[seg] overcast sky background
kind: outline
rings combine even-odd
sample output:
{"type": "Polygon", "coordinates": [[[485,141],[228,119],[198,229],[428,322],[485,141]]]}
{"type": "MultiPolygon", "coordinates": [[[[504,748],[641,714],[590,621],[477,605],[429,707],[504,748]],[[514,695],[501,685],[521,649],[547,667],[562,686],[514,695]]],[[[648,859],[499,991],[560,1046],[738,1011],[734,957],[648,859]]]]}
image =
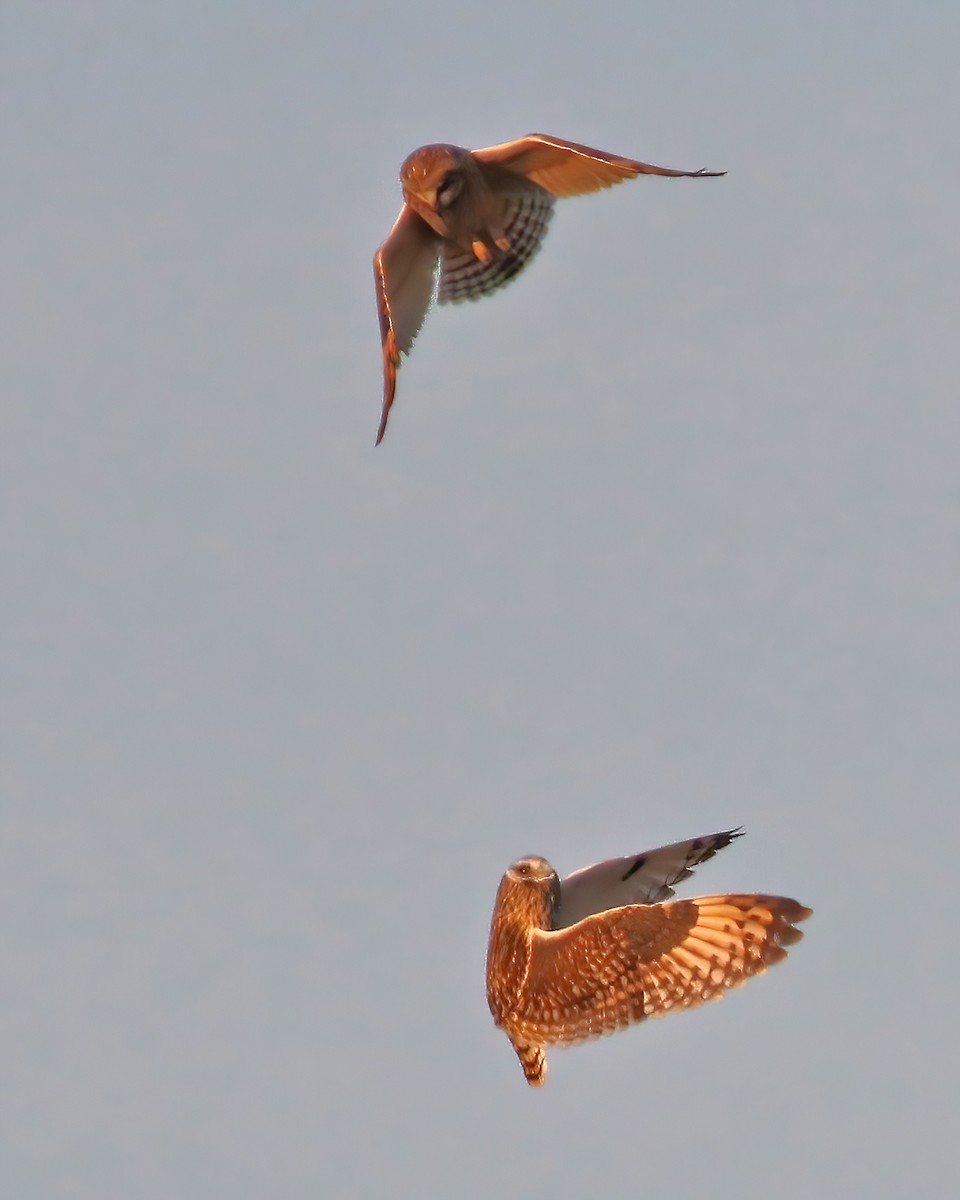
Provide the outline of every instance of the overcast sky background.
{"type": "Polygon", "coordinates": [[[0,876],[3,1190],[18,1200],[191,1200],[195,1197],[680,1195],[749,1198],[948,1195],[958,1132],[956,845],[960,830],[960,360],[958,258],[960,8],[953,2],[547,4],[12,3],[1,10],[3,147],[2,662],[0,876]],[[788,962],[721,1003],[552,1057],[549,1085],[534,1092],[484,1006],[483,975],[489,912],[502,870],[520,854],[543,853],[564,873],[590,862],[741,823],[750,834],[699,871],[685,893],[762,889],[794,896],[817,910],[788,962]],[[425,141],[484,145],[540,130],[665,165],[728,169],[723,180],[644,179],[559,206],[544,251],[528,274],[493,301],[432,312],[406,365],[385,443],[375,451],[382,374],[370,259],[398,213],[400,161],[425,141]]]}

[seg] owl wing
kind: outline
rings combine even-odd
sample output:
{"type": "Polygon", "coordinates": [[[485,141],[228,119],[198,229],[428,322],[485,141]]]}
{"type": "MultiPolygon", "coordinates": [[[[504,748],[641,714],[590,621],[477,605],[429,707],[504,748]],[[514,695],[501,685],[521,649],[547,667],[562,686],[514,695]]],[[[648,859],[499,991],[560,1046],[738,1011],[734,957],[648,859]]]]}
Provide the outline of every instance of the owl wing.
{"type": "Polygon", "coordinates": [[[590,915],[626,905],[649,904],[670,899],[674,894],[674,885],[691,876],[692,868],[706,861],[743,834],[739,828],[676,843],[643,853],[604,861],[573,872],[561,881],[560,902],[553,915],[554,929],[568,927],[590,915]]]}
{"type": "Polygon", "coordinates": [[[383,439],[396,388],[396,375],[401,355],[409,351],[427,313],[435,287],[442,239],[405,203],[387,238],[375,253],[373,261],[382,346],[384,381],[382,414],[376,444],[383,439]]]}
{"type": "Polygon", "coordinates": [[[798,942],[803,934],[794,927],[812,912],[792,899],[763,895],[715,895],[654,905],[635,905],[597,914],[563,930],[536,930],[533,936],[531,960],[515,1020],[523,1036],[532,1044],[572,1043],[608,1033],[649,1016],[660,1016],[674,1008],[687,1008],[715,998],[787,956],[783,946],[798,942]]]}
{"type": "Polygon", "coordinates": [[[494,292],[513,280],[532,260],[539,250],[553,214],[554,199],[547,191],[518,176],[511,176],[505,182],[506,186],[496,189],[501,208],[503,235],[509,243],[509,249],[501,255],[482,261],[471,251],[466,251],[451,241],[444,242],[437,302],[444,304],[478,299],[494,292]]]}
{"type": "Polygon", "coordinates": [[[597,191],[643,173],[674,177],[696,177],[719,176],[727,172],[689,171],[665,168],[625,158],[545,134],[530,134],[516,140],[472,151],[474,159],[492,169],[501,169],[522,175],[558,198],[597,191]]]}

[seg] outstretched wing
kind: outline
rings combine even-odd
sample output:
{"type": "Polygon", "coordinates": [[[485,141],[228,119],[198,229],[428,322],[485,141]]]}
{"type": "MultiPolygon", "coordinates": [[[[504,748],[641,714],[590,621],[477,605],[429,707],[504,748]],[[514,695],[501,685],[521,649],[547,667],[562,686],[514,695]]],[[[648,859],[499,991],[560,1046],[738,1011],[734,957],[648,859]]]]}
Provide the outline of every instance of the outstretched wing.
{"type": "Polygon", "coordinates": [[[387,238],[377,251],[373,260],[383,357],[384,385],[382,414],[376,444],[383,439],[396,388],[396,375],[401,355],[409,351],[427,313],[435,287],[441,240],[406,203],[387,238]]]}
{"type": "Polygon", "coordinates": [[[560,882],[560,902],[553,915],[554,929],[568,927],[590,915],[627,905],[650,904],[670,899],[674,894],[674,885],[692,876],[692,868],[706,861],[744,833],[738,828],[676,843],[647,852],[604,861],[573,872],[560,882]]]}
{"type": "Polygon", "coordinates": [[[473,158],[491,168],[499,168],[523,175],[557,197],[572,196],[596,191],[642,174],[649,174],[674,177],[695,177],[718,176],[727,173],[703,170],[691,171],[665,168],[618,156],[549,135],[530,134],[516,140],[472,151],[473,158]]]}
{"type": "Polygon", "coordinates": [[[437,302],[444,304],[477,299],[490,294],[513,280],[532,260],[539,250],[553,214],[554,199],[549,193],[521,178],[514,177],[508,191],[501,197],[504,234],[510,248],[498,256],[482,261],[471,251],[466,251],[450,241],[444,243],[437,302]]]}
{"type": "Polygon", "coordinates": [[[794,927],[812,912],[792,899],[763,895],[715,895],[651,906],[630,906],[592,916],[568,929],[534,932],[530,965],[514,1023],[518,1039],[536,1045],[576,1042],[611,1032],[649,1016],[660,1016],[675,1008],[689,1008],[715,998],[787,956],[783,946],[797,942],[803,934],[794,927]]]}

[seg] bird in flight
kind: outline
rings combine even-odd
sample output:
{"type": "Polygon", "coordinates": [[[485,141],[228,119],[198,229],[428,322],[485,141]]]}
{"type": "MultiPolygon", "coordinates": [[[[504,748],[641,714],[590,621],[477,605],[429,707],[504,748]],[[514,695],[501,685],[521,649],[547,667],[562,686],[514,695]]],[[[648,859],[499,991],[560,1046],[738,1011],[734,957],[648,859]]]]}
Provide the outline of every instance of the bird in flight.
{"type": "Polygon", "coordinates": [[[641,174],[681,177],[721,176],[726,172],[674,170],[635,161],[544,134],[530,134],[516,140],[476,150],[445,144],[426,145],[412,152],[402,164],[400,174],[404,203],[392,230],[373,258],[383,357],[384,393],[377,445],[383,439],[396,388],[396,375],[401,355],[409,352],[435,294],[440,305],[489,295],[516,277],[538,252],[557,198],[593,192],[641,174]]]}
{"type": "Polygon", "coordinates": [[[676,900],[673,885],[691,876],[692,870],[742,833],[731,830],[584,867],[561,880],[549,862],[535,855],[515,861],[501,879],[494,906],[487,957],[487,1001],[495,1022],[509,1037],[529,1085],[542,1086],[547,1074],[546,1046],[570,1044],[612,1032],[639,1021],[715,999],[787,956],[783,946],[797,942],[803,935],[795,926],[813,911],[788,898],[759,894],[726,894],[676,900]]]}

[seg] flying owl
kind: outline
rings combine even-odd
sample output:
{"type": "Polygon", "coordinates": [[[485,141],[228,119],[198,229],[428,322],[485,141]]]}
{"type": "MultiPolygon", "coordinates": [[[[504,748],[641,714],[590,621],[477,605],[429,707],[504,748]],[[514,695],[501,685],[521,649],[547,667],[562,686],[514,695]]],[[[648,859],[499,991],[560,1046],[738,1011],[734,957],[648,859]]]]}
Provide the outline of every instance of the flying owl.
{"type": "Polygon", "coordinates": [[[675,901],[673,886],[742,833],[732,830],[585,867],[561,880],[548,861],[535,856],[519,859],[503,875],[494,904],[487,959],[487,1001],[495,1023],[507,1033],[530,1085],[542,1086],[547,1074],[546,1046],[570,1044],[616,1031],[638,1021],[714,999],[787,956],[783,947],[803,937],[795,926],[813,911],[789,898],[757,894],[715,895],[675,901]]]}
{"type": "Polygon", "coordinates": [[[720,176],[726,172],[673,170],[631,160],[543,134],[531,134],[516,140],[476,150],[445,144],[427,145],[416,150],[403,162],[400,173],[404,204],[390,233],[373,258],[382,343],[384,378],[383,408],[376,444],[383,438],[396,387],[396,375],[401,355],[409,352],[435,293],[440,304],[476,299],[492,293],[516,277],[538,252],[557,198],[592,192],[642,174],[684,177],[720,176]]]}

